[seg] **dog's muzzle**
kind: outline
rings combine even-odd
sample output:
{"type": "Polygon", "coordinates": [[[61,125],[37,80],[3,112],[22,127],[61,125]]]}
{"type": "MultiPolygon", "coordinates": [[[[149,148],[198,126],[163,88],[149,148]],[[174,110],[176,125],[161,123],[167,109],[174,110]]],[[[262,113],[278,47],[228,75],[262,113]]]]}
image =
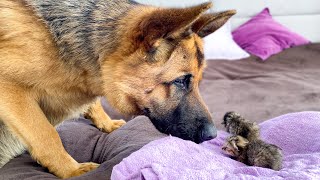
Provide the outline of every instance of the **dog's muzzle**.
{"type": "Polygon", "coordinates": [[[209,123],[207,124],[206,124],[199,129],[199,143],[213,139],[217,136],[217,131],[213,124],[209,123]]]}

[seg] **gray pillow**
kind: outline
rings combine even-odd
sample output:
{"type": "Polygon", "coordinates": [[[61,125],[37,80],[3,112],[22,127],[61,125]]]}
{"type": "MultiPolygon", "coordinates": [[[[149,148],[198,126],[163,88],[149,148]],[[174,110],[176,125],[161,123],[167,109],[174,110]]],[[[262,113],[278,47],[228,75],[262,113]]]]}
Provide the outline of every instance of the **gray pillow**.
{"type": "MultiPolygon", "coordinates": [[[[103,133],[93,126],[91,122],[85,119],[81,118],[74,120],[67,121],[60,125],[57,129],[67,152],[79,162],[95,162],[101,164],[98,169],[78,177],[70,178],[75,180],[94,179],[108,179],[111,174],[113,166],[119,163],[124,158],[128,156],[133,152],[138,150],[146,144],[152,141],[167,136],[157,131],[147,117],[140,116],[135,118],[119,129],[109,134],[103,133]]],[[[12,160],[2,168],[0,170],[0,179],[20,179],[36,180],[41,179],[57,179],[53,174],[48,173],[47,169],[43,168],[32,159],[28,153],[26,153],[12,160]]]]}

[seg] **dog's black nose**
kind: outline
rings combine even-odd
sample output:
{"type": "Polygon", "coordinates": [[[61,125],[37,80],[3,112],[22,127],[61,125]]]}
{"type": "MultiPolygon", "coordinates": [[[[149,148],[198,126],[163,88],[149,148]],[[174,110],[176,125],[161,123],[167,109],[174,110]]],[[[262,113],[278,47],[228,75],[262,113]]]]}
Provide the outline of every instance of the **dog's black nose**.
{"type": "Polygon", "coordinates": [[[213,139],[217,136],[217,131],[213,124],[208,124],[204,126],[203,127],[200,131],[200,140],[201,142],[206,141],[213,139]]]}

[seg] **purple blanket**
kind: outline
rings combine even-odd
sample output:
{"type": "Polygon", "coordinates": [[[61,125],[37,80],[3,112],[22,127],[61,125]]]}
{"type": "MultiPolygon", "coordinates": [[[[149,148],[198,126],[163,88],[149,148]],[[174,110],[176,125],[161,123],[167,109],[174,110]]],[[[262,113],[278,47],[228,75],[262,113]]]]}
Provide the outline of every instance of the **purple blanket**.
{"type": "Polygon", "coordinates": [[[285,178],[301,180],[302,179],[320,179],[320,112],[302,112],[284,115],[264,122],[260,124],[262,139],[270,143],[275,144],[282,148],[284,156],[283,167],[280,171],[276,171],[264,168],[248,166],[229,158],[222,153],[221,147],[225,140],[230,134],[220,131],[216,139],[198,145],[192,142],[183,140],[173,137],[166,137],[152,142],[146,145],[140,150],[135,152],[114,167],[111,178],[116,180],[119,179],[144,179],[148,180],[161,179],[219,179],[281,179],[285,178]]]}

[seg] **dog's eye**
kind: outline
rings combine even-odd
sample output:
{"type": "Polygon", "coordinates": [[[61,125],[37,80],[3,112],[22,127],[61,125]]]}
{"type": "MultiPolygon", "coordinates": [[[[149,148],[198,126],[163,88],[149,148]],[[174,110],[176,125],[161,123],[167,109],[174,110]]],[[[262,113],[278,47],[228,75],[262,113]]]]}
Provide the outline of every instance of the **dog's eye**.
{"type": "Polygon", "coordinates": [[[192,76],[192,75],[189,74],[178,78],[173,81],[173,84],[177,86],[178,88],[183,89],[188,89],[190,84],[190,80],[192,76]]]}
{"type": "Polygon", "coordinates": [[[179,79],[181,78],[174,80],[174,84],[180,88],[184,88],[184,79],[179,79]]]}

